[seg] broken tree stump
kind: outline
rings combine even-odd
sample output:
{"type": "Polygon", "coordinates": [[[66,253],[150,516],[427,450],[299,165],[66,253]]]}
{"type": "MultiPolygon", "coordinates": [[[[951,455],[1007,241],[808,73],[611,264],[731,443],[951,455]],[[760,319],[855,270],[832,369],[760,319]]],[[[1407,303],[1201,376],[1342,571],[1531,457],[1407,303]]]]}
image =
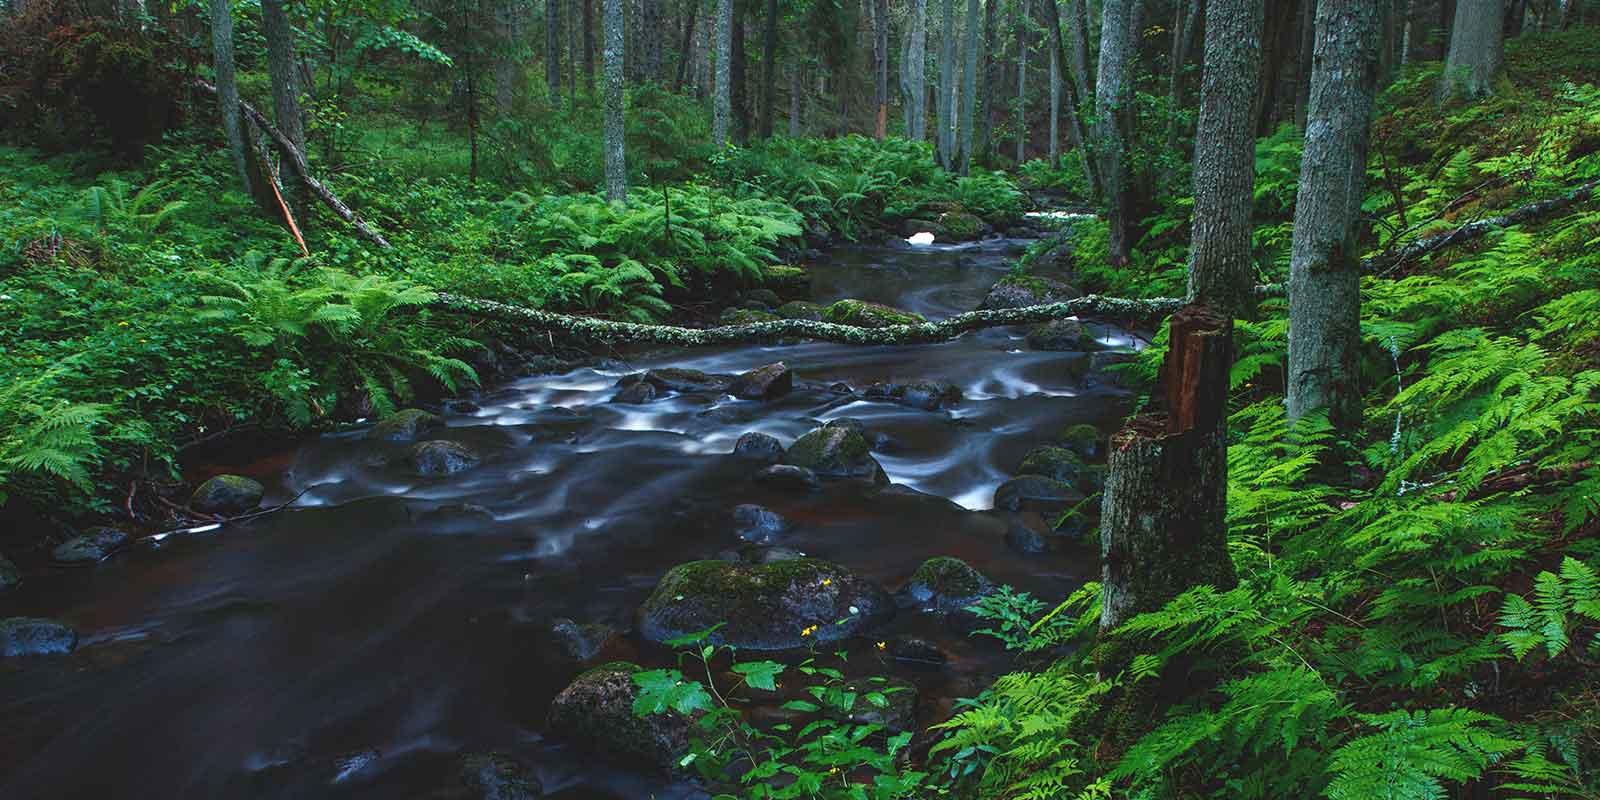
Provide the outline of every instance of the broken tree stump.
{"type": "MultiPolygon", "coordinates": [[[[1237,582],[1227,548],[1226,525],[1227,456],[1226,448],[1229,375],[1233,360],[1232,319],[1205,306],[1189,305],[1176,312],[1170,320],[1169,349],[1162,367],[1162,410],[1133,418],[1111,441],[1108,472],[1102,506],[1101,537],[1103,564],[1101,634],[1107,634],[1134,615],[1157,609],[1192,586],[1208,584],[1227,590],[1237,582]]],[[[1122,667],[1102,659],[1102,675],[1122,667]]]]}

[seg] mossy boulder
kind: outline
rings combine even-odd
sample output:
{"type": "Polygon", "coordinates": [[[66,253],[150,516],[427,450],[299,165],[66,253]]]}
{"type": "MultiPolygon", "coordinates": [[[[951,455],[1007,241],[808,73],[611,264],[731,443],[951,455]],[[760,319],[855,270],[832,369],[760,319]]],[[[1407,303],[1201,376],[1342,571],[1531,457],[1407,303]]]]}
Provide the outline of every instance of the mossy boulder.
{"type": "Polygon", "coordinates": [[[1033,511],[1046,512],[1067,510],[1083,500],[1085,495],[1068,483],[1037,475],[1023,475],[1004,482],[995,490],[994,505],[996,509],[1008,511],[1033,511]]]}
{"type": "Polygon", "coordinates": [[[228,515],[242,513],[258,508],[264,493],[264,486],[257,481],[239,475],[218,475],[207,480],[198,487],[190,498],[190,509],[204,513],[228,515]]]}
{"type": "Polygon", "coordinates": [[[756,565],[738,564],[721,561],[695,561],[675,567],[666,574],[640,609],[640,636],[658,643],[723,624],[711,636],[711,642],[752,650],[784,650],[848,639],[877,625],[893,614],[894,604],[882,589],[837,565],[813,558],[799,558],[756,565]]]}
{"type": "Polygon", "coordinates": [[[658,396],[658,390],[655,385],[646,381],[641,380],[619,390],[612,398],[612,402],[621,404],[640,405],[647,404],[655,400],[658,396]]]}
{"type": "Polygon", "coordinates": [[[0,620],[0,657],[15,657],[45,655],[56,655],[69,653],[76,648],[78,641],[77,633],[67,625],[52,619],[29,617],[14,617],[0,620]]]}
{"type": "Polygon", "coordinates": [[[536,800],[543,797],[543,786],[527,767],[507,754],[495,752],[484,754],[471,754],[463,757],[460,762],[460,777],[466,793],[460,796],[465,800],[536,800]]]}
{"type": "Polygon", "coordinates": [[[1059,439],[1062,446],[1071,450],[1085,460],[1090,461],[1096,460],[1104,454],[1104,439],[1099,430],[1092,425],[1085,423],[1080,423],[1069,426],[1060,434],[1059,439]]]}
{"type": "Polygon", "coordinates": [[[771,435],[753,431],[742,434],[735,443],[732,454],[738,458],[768,464],[774,464],[781,461],[785,451],[780,441],[771,435]]]}
{"type": "Polygon", "coordinates": [[[620,386],[625,381],[642,380],[653,385],[660,391],[677,393],[723,391],[732,380],[730,376],[713,374],[693,369],[668,367],[648,371],[641,376],[628,376],[619,381],[620,386]]]}
{"type": "Polygon", "coordinates": [[[792,265],[777,265],[764,268],[763,272],[765,285],[781,297],[803,297],[810,295],[811,285],[811,276],[805,268],[792,265]]]}
{"type": "Polygon", "coordinates": [[[551,620],[541,632],[540,640],[557,660],[569,662],[587,662],[592,660],[621,635],[615,627],[599,623],[580,623],[568,618],[556,618],[551,620]]]}
{"type": "Polygon", "coordinates": [[[745,302],[745,307],[754,307],[747,304],[752,302],[767,310],[774,309],[782,303],[782,299],[775,291],[765,288],[758,288],[746,291],[740,296],[745,302]]]}
{"type": "Polygon", "coordinates": [[[127,544],[129,540],[128,534],[118,529],[107,527],[94,527],[86,530],[81,534],[62,543],[53,550],[52,557],[56,562],[64,564],[91,564],[101,561],[127,544]]]}
{"type": "Polygon", "coordinates": [[[551,735],[569,741],[617,763],[670,770],[687,750],[691,719],[675,712],[639,716],[633,713],[633,704],[640,690],[632,677],[639,668],[627,662],[613,662],[583,672],[552,700],[547,727],[551,735]]]}
{"type": "Polygon", "coordinates": [[[368,438],[387,441],[415,441],[445,428],[445,420],[436,414],[417,409],[403,409],[381,420],[368,431],[368,438]]]}
{"type": "Polygon", "coordinates": [[[1035,275],[1013,272],[993,285],[979,307],[983,309],[995,309],[1016,308],[1049,303],[1062,302],[1079,297],[1081,293],[1075,288],[1063,282],[1035,275]]]}
{"type": "Polygon", "coordinates": [[[888,483],[888,479],[881,466],[870,454],[871,446],[861,431],[847,425],[826,424],[803,435],[790,446],[783,458],[783,464],[809,469],[817,476],[865,480],[880,485],[888,483]]]}
{"type": "Polygon", "coordinates": [[[955,557],[941,556],[924,561],[894,596],[899,607],[948,612],[962,611],[993,590],[994,585],[987,577],[964,561],[955,557]]]}
{"type": "Polygon", "coordinates": [[[1030,330],[1026,339],[1028,345],[1031,349],[1041,351],[1089,351],[1101,349],[1100,344],[1080,321],[1072,319],[1056,319],[1039,325],[1030,330]]]}
{"type": "Polygon", "coordinates": [[[858,327],[877,328],[908,324],[919,324],[927,321],[922,315],[882,304],[852,299],[843,299],[829,305],[823,312],[824,321],[837,324],[850,325],[858,327]]]}
{"type": "Polygon", "coordinates": [[[733,509],[732,516],[734,531],[738,537],[748,542],[759,544],[771,544],[790,529],[790,524],[782,515],[762,506],[754,504],[740,504],[733,509]]]}
{"type": "Polygon", "coordinates": [[[740,399],[757,400],[768,400],[783,396],[792,390],[794,374],[784,362],[775,362],[748,371],[736,377],[729,386],[728,393],[740,399]]]}
{"type": "Polygon", "coordinates": [[[993,232],[993,228],[977,216],[964,210],[951,210],[940,214],[937,219],[938,224],[947,238],[958,241],[969,241],[981,238],[993,232]]]}
{"type": "Polygon", "coordinates": [[[814,491],[820,488],[821,483],[816,473],[809,468],[782,463],[769,466],[757,473],[755,479],[759,482],[780,490],[799,491],[814,491]]]}
{"type": "Polygon", "coordinates": [[[719,321],[720,325],[742,325],[779,320],[779,316],[768,311],[745,308],[727,308],[720,314],[719,321]]]}
{"type": "Polygon", "coordinates": [[[417,443],[407,452],[407,462],[415,473],[420,476],[453,475],[478,466],[482,459],[478,453],[465,445],[456,442],[444,440],[434,440],[417,443]]]}
{"type": "Polygon", "coordinates": [[[824,316],[824,307],[816,303],[807,301],[790,301],[779,306],[776,310],[777,315],[784,319],[796,319],[812,321],[822,321],[824,316]]]}
{"type": "Polygon", "coordinates": [[[1035,448],[1026,455],[1017,470],[1017,475],[1035,475],[1049,478],[1068,484],[1085,495],[1093,494],[1104,487],[1104,468],[1098,465],[1085,464],[1078,452],[1067,448],[1047,445],[1035,448]]]}

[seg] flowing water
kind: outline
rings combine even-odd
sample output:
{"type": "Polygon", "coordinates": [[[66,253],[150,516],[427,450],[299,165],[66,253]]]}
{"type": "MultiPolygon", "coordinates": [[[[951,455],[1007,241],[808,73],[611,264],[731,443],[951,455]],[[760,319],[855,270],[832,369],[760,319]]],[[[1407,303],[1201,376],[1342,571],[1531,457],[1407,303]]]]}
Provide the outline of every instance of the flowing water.
{"type": "MultiPolygon", "coordinates": [[[[1127,399],[1107,378],[1071,379],[1061,354],[1028,351],[1020,330],[994,329],[938,345],[863,348],[831,344],[616,353],[602,365],[518,380],[449,413],[446,437],[472,445],[486,456],[480,467],[449,477],[418,478],[391,462],[406,445],[366,439],[360,430],[284,445],[279,452],[240,454],[230,466],[265,481],[270,505],[304,492],[290,509],[239,525],[142,541],[94,568],[37,572],[0,601],[0,616],[51,616],[73,625],[83,637],[73,656],[0,660],[0,798],[443,797],[454,782],[459,754],[501,749],[532,765],[551,798],[698,797],[693,788],[615,767],[541,735],[549,700],[580,668],[552,658],[533,631],[552,616],[630,627],[635,609],[667,568],[738,546],[726,514],[737,503],[762,503],[794,523],[780,544],[844,565],[893,591],[925,557],[948,554],[965,559],[997,581],[1059,599],[1096,568],[1090,552],[1017,555],[1003,541],[1012,515],[989,510],[992,494],[1029,450],[1076,421],[1109,426],[1125,412],[1127,399]],[[859,417],[878,442],[876,455],[896,486],[883,492],[843,481],[800,495],[757,485],[749,466],[726,456],[740,433],[763,430],[788,443],[823,420],[859,417]],[[697,394],[672,395],[641,406],[611,403],[619,376],[662,365],[732,374],[781,359],[796,371],[795,391],[768,403],[697,394]],[[858,388],[882,380],[939,380],[960,385],[966,398],[950,410],[931,411],[840,397],[838,382],[858,388]]],[[[812,268],[816,301],[852,297],[888,303],[938,318],[972,309],[1014,260],[1021,243],[1001,241],[962,247],[838,250],[812,268]]],[[[942,669],[913,669],[866,655],[852,662],[909,678],[921,687],[920,722],[936,722],[951,697],[972,693],[1009,662],[996,643],[964,639],[925,615],[902,611],[875,638],[912,634],[936,640],[951,658],[942,669]]],[[[603,655],[661,664],[668,656],[627,639],[603,655]]],[[[1100,331],[1106,344],[1130,346],[1122,334],[1100,331]]]]}

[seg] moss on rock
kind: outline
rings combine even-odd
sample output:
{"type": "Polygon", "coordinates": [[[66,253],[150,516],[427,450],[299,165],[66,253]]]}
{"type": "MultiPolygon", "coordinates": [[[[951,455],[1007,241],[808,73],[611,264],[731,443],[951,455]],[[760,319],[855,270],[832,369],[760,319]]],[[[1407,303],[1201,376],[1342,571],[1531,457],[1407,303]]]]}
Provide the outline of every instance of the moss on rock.
{"type": "Polygon", "coordinates": [[[252,510],[258,506],[264,494],[264,488],[261,483],[246,477],[235,475],[218,475],[207,480],[196,489],[190,500],[190,507],[195,511],[214,514],[236,514],[252,510]]]}
{"type": "Polygon", "coordinates": [[[804,434],[790,446],[783,459],[784,464],[805,468],[822,477],[865,479],[878,484],[887,483],[887,477],[878,463],[870,454],[870,445],[861,431],[846,425],[828,424],[804,434]]]}
{"type": "Polygon", "coordinates": [[[390,441],[414,441],[430,433],[441,430],[445,427],[445,421],[438,415],[418,409],[402,409],[383,419],[373,426],[368,433],[368,438],[390,441]]]}
{"type": "Polygon", "coordinates": [[[878,328],[896,325],[925,323],[927,321],[922,315],[877,303],[852,299],[843,299],[829,305],[823,312],[823,319],[827,322],[869,328],[878,328]]]}
{"type": "Polygon", "coordinates": [[[941,556],[925,560],[896,594],[896,600],[901,606],[943,611],[958,611],[966,608],[993,589],[993,584],[986,576],[961,559],[947,556],[941,556]]]}
{"type": "Polygon", "coordinates": [[[632,677],[639,667],[628,662],[613,662],[582,672],[552,700],[549,715],[549,729],[552,734],[618,762],[669,770],[688,749],[688,735],[692,721],[688,717],[672,712],[642,716],[633,713],[633,704],[640,690],[632,677]]]}
{"type": "Polygon", "coordinates": [[[783,650],[803,647],[812,642],[832,642],[855,636],[892,615],[894,606],[882,589],[829,562],[811,558],[799,558],[754,565],[707,560],[687,563],[669,570],[640,609],[640,633],[647,641],[661,642],[721,625],[711,636],[711,642],[756,650],[783,650]]]}

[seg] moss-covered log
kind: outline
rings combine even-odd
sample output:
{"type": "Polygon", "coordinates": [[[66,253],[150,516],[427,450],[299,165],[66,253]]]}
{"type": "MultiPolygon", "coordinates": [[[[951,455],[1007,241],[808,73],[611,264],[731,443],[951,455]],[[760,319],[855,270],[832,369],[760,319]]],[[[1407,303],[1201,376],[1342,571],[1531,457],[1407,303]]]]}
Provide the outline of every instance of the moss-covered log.
{"type": "Polygon", "coordinates": [[[788,319],[701,329],[611,321],[556,313],[440,292],[431,305],[437,309],[553,331],[580,339],[609,343],[649,343],[689,347],[796,339],[818,340],[857,345],[888,345],[941,342],[971,331],[991,327],[1032,324],[1070,316],[1089,316],[1122,320],[1157,320],[1178,309],[1183,301],[1171,297],[1140,300],[1091,295],[1063,302],[1009,309],[983,310],[964,313],[941,321],[870,328],[800,319],[788,319]]]}

